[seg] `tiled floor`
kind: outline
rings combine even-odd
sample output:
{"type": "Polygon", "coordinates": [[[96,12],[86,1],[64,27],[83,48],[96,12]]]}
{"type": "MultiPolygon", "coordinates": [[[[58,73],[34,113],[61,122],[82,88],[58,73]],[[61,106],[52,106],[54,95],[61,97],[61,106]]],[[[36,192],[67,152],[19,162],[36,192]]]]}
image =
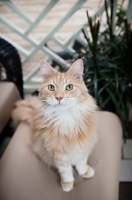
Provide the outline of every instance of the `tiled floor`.
{"type": "Polygon", "coordinates": [[[119,188],[119,200],[132,200],[132,183],[128,183],[124,182],[126,183],[120,183],[119,188]]]}

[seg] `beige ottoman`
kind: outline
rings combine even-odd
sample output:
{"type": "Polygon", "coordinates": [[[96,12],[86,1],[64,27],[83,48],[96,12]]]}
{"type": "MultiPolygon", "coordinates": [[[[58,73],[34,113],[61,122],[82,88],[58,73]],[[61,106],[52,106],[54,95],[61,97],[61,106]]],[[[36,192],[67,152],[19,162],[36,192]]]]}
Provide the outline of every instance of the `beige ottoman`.
{"type": "Polygon", "coordinates": [[[63,192],[60,186],[59,181],[59,174],[57,174],[56,170],[48,168],[30,149],[28,145],[31,132],[30,127],[25,123],[21,123],[17,129],[7,149],[0,162],[0,199],[3,200],[118,200],[119,175],[120,167],[121,150],[122,136],[122,130],[120,122],[118,118],[114,114],[106,112],[98,112],[98,130],[99,138],[96,147],[92,153],[89,161],[92,167],[94,167],[96,174],[92,179],[84,179],[74,172],[75,180],[74,190],[68,193],[63,192]]]}

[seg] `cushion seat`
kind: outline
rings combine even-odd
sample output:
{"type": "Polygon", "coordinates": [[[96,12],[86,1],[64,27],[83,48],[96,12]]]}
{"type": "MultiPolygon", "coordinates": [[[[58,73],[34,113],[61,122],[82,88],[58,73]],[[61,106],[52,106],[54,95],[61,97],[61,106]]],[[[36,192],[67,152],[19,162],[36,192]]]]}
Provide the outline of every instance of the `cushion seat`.
{"type": "Polygon", "coordinates": [[[118,200],[118,195],[120,164],[121,153],[122,135],[122,129],[121,124],[117,116],[111,113],[99,111],[97,114],[98,122],[98,134],[99,136],[98,141],[90,157],[89,162],[91,166],[95,169],[95,176],[90,179],[84,179],[74,172],[75,180],[74,188],[70,193],[63,192],[59,182],[60,182],[59,175],[54,169],[47,167],[31,150],[29,144],[28,146],[31,132],[29,125],[23,122],[19,125],[9,145],[0,162],[0,199],[3,200],[52,200],[52,199],[61,200],[118,200]]]}

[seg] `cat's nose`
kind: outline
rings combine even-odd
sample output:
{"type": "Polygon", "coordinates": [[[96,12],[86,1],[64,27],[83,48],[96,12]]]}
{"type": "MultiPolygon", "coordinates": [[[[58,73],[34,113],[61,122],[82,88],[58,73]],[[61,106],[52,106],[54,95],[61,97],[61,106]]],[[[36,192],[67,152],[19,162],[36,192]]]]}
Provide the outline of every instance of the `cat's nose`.
{"type": "Polygon", "coordinates": [[[54,97],[59,101],[64,97],[54,97]]]}

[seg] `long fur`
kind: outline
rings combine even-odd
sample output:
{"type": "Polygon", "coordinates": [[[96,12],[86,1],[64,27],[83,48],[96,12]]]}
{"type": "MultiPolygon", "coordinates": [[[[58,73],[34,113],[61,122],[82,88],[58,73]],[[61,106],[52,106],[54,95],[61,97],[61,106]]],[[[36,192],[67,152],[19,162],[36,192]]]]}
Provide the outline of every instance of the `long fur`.
{"type": "MultiPolygon", "coordinates": [[[[82,62],[78,59],[73,65],[68,72],[64,73],[60,73],[55,71],[44,61],[40,64],[41,68],[42,75],[44,80],[42,85],[39,90],[39,97],[32,97],[28,100],[19,101],[16,105],[16,107],[12,113],[12,117],[17,124],[20,121],[25,121],[29,123],[32,130],[31,141],[30,141],[32,150],[47,164],[51,166],[57,167],[60,173],[61,179],[61,184],[64,191],[69,191],[73,188],[73,184],[74,180],[71,169],[71,166],[75,166],[77,169],[79,174],[83,176],[88,171],[87,162],[88,157],[92,150],[95,145],[97,139],[96,126],[96,113],[97,107],[94,99],[88,94],[87,89],[82,79],[82,74],[83,70],[82,66],[82,62]],[[73,90],[69,91],[65,89],[68,84],[73,84],[73,90]],[[49,91],[47,87],[51,84],[55,86],[55,91],[49,91]],[[63,97],[59,104],[56,97],[63,97]]],[[[85,178],[89,178],[88,174],[85,178]]]]}

